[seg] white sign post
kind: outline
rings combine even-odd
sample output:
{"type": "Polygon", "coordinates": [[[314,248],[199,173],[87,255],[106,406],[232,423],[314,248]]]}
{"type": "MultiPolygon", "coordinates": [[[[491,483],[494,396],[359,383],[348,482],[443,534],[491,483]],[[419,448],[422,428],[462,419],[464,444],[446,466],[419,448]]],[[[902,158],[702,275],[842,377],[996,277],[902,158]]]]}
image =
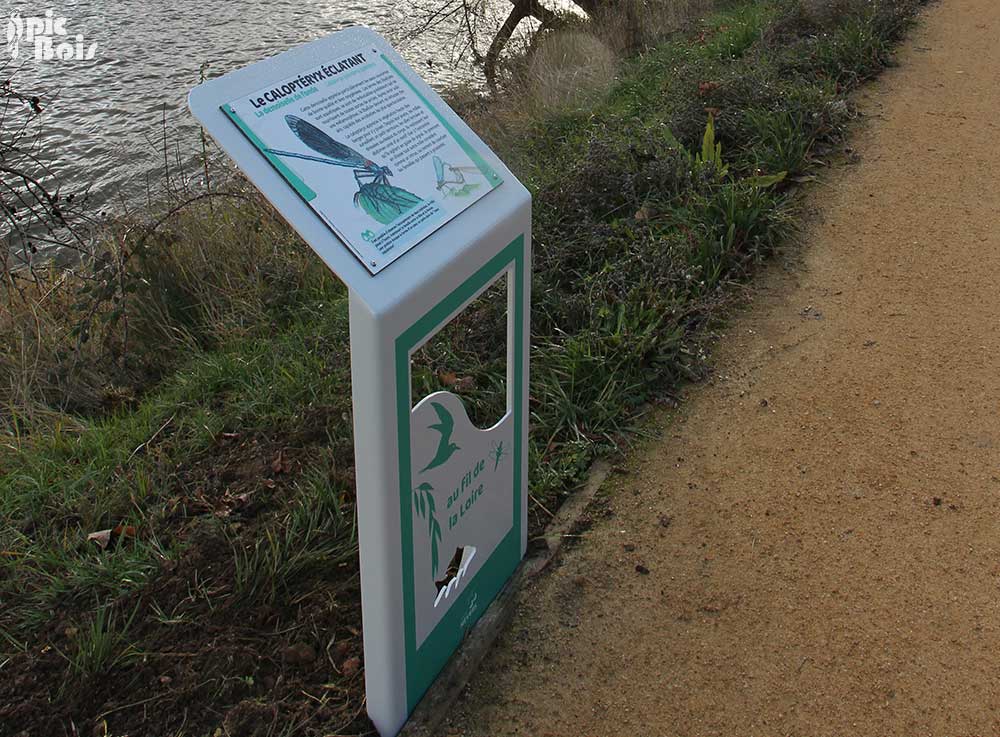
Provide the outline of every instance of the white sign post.
{"type": "Polygon", "coordinates": [[[355,446],[368,713],[382,736],[395,735],[440,670],[517,566],[526,548],[530,250],[530,195],[501,161],[380,36],[367,28],[350,28],[207,82],[191,91],[190,107],[204,127],[349,289],[355,446]],[[492,428],[475,428],[458,396],[444,390],[423,398],[411,396],[411,355],[476,298],[497,283],[506,284],[507,317],[506,413],[492,428]]]}

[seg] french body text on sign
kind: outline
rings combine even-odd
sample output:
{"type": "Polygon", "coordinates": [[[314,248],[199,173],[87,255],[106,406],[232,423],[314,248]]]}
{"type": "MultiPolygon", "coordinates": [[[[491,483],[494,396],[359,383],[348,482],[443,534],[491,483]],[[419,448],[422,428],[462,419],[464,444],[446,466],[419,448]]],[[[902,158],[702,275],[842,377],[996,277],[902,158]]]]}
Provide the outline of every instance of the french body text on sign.
{"type": "Polygon", "coordinates": [[[500,176],[383,53],[371,48],[364,48],[267,85],[227,103],[221,108],[277,170],[374,275],[425,238],[502,183],[500,176]]]}

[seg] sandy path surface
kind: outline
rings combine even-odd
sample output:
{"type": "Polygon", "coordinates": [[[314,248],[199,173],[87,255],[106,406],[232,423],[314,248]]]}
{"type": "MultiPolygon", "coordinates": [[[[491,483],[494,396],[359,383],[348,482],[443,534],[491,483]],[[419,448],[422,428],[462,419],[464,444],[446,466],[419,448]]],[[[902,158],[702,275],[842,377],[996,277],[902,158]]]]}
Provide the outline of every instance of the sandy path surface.
{"type": "Polygon", "coordinates": [[[1000,4],[995,0],[944,0],[928,9],[900,56],[901,63],[859,100],[873,120],[854,142],[862,158],[813,190],[821,221],[810,230],[801,265],[772,269],[752,307],[725,332],[715,381],[695,389],[666,432],[610,484],[608,510],[554,570],[523,591],[516,621],[470,686],[443,733],[473,736],[589,737],[663,735],[938,735],[951,737],[1000,734],[1000,227],[1000,4]]]}

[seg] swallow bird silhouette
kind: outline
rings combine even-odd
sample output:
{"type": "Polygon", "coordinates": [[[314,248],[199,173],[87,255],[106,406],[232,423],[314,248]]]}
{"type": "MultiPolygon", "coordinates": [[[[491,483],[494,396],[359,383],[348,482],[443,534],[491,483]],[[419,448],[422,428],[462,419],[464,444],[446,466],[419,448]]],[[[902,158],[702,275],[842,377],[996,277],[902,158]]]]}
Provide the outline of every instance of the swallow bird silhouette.
{"type": "Polygon", "coordinates": [[[454,427],[454,420],[446,408],[438,402],[430,402],[439,418],[439,422],[427,427],[437,431],[441,435],[436,453],[428,465],[421,469],[420,473],[433,469],[447,462],[450,458],[460,447],[451,441],[451,437],[454,427]]]}

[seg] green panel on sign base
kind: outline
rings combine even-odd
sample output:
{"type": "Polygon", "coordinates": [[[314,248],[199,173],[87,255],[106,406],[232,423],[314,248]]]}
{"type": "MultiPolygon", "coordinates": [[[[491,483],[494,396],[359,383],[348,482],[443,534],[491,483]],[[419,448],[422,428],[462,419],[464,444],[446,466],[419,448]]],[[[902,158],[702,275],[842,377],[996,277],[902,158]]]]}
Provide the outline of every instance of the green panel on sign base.
{"type": "Polygon", "coordinates": [[[524,289],[525,237],[519,236],[397,338],[395,344],[399,462],[406,684],[408,711],[412,710],[461,642],[469,628],[475,623],[502,588],[519,563],[521,556],[521,511],[523,487],[524,419],[524,289]],[[417,647],[414,582],[412,499],[410,361],[411,352],[469,300],[512,265],[514,297],[513,332],[513,486],[510,530],[422,643],[417,647]]]}

